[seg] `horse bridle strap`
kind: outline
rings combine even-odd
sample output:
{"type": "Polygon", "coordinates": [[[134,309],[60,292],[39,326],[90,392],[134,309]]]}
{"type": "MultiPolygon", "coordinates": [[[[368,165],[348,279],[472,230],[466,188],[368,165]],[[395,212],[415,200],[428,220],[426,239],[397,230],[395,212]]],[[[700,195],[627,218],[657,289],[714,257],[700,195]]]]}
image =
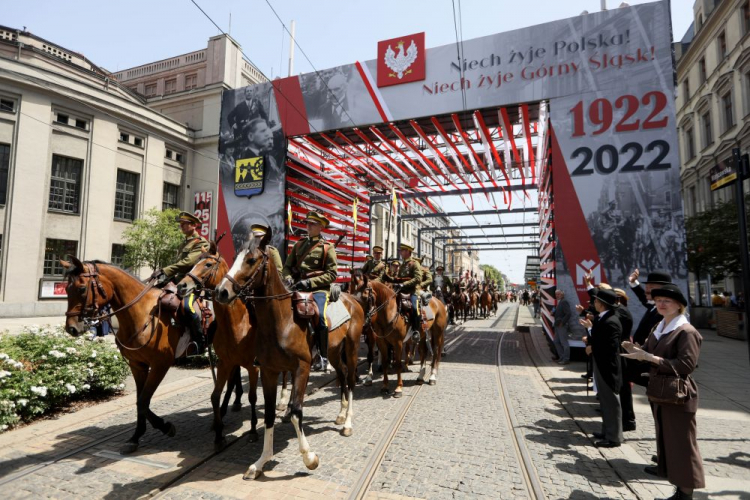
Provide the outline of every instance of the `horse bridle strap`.
{"type": "Polygon", "coordinates": [[[249,289],[254,283],[256,277],[261,270],[263,271],[262,284],[265,285],[267,278],[267,269],[268,255],[265,251],[261,250],[263,258],[261,263],[247,280],[243,286],[238,282],[228,273],[226,274],[225,278],[232,284],[233,290],[238,297],[242,298],[246,298],[250,296],[249,289]]]}

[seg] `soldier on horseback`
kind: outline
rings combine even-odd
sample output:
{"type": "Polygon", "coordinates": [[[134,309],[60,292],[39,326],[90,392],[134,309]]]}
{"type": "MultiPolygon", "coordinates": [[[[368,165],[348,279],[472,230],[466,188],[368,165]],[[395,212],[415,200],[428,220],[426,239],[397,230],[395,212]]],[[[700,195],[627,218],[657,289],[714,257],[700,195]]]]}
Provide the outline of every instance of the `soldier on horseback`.
{"type": "MultiPolygon", "coordinates": [[[[183,211],[176,218],[174,222],[178,222],[185,239],[179,249],[176,262],[163,268],[154,271],[151,277],[157,280],[157,284],[163,285],[169,282],[178,283],[193,267],[200,259],[201,255],[209,250],[209,242],[196,231],[197,227],[201,225],[202,221],[192,214],[183,211]]],[[[196,303],[195,293],[190,293],[182,299],[182,307],[192,341],[186,352],[187,356],[202,354],[205,349],[201,310],[196,303]]]]}
{"type": "Polygon", "coordinates": [[[436,297],[444,303],[445,303],[450,289],[452,289],[452,284],[449,277],[444,276],[444,266],[437,266],[435,274],[433,278],[433,283],[432,288],[436,295],[436,297]]]}
{"type": "Polygon", "coordinates": [[[337,259],[334,245],[322,238],[321,231],[329,226],[330,222],[326,217],[312,210],[304,220],[307,226],[308,237],[300,239],[294,246],[288,256],[282,272],[288,286],[294,290],[300,291],[311,292],[319,310],[319,323],[313,327],[321,358],[321,368],[326,371],[329,365],[327,357],[328,349],[328,330],[325,313],[331,284],[337,279],[337,259]]]}
{"type": "Polygon", "coordinates": [[[422,275],[422,267],[418,260],[412,256],[414,248],[407,244],[402,243],[399,248],[401,256],[404,261],[395,277],[388,274],[384,274],[383,281],[396,283],[393,290],[405,294],[409,294],[412,306],[411,310],[410,325],[416,342],[420,339],[421,319],[418,296],[421,291],[422,275]]]}
{"type": "Polygon", "coordinates": [[[386,263],[382,259],[383,251],[383,247],[377,245],[373,247],[373,258],[367,261],[362,268],[363,275],[367,276],[368,280],[372,281],[381,279],[386,270],[386,263]]]}

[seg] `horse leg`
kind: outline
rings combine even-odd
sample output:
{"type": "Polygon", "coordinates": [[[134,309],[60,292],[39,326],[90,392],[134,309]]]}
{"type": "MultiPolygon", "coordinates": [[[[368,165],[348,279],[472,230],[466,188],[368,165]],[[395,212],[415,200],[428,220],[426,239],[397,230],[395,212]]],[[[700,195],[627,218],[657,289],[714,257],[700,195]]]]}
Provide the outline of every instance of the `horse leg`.
{"type": "Polygon", "coordinates": [[[235,367],[231,367],[226,363],[219,363],[217,369],[217,378],[210,398],[214,414],[213,427],[215,434],[214,445],[215,451],[221,450],[226,444],[226,440],[223,435],[223,418],[225,414],[226,404],[231,396],[231,382],[228,386],[226,396],[221,407],[219,404],[222,392],[230,376],[233,378],[236,372],[235,367]]]}
{"type": "Polygon", "coordinates": [[[167,366],[150,367],[141,391],[138,395],[137,408],[138,420],[135,433],[133,435],[120,450],[122,454],[132,453],[137,450],[139,440],[145,432],[146,428],[145,420],[148,419],[152,426],[170,437],[174,436],[176,432],[174,425],[165,421],[154,413],[149,409],[151,398],[166,374],[169,368],[168,364],[167,366]]]}
{"type": "Polygon", "coordinates": [[[267,462],[273,458],[274,423],[276,417],[274,409],[276,401],[276,395],[278,380],[278,372],[274,373],[267,369],[262,369],[261,374],[266,411],[264,412],[265,430],[262,454],[256,462],[250,465],[248,469],[242,477],[246,480],[253,480],[262,474],[263,467],[267,462]]]}
{"type": "MultiPolygon", "coordinates": [[[[137,411],[137,420],[135,433],[126,443],[121,449],[119,453],[124,454],[134,452],[138,447],[138,440],[145,432],[146,428],[145,415],[141,416],[140,412],[137,411]]],[[[137,401],[139,400],[148,375],[149,369],[147,365],[137,364],[130,363],[130,369],[136,384],[137,394],[137,401]]]]}
{"type": "Polygon", "coordinates": [[[367,371],[367,375],[364,382],[364,386],[371,386],[373,378],[374,349],[375,340],[374,337],[374,331],[369,327],[367,334],[367,363],[368,367],[367,371]]]}
{"type": "Polygon", "coordinates": [[[294,395],[292,402],[292,413],[291,420],[297,434],[299,445],[299,451],[302,457],[303,462],[309,470],[315,470],[319,464],[319,459],[315,453],[311,451],[310,446],[304,433],[302,426],[304,396],[309,376],[309,364],[300,359],[299,365],[293,379],[294,395]]]}
{"type": "Polygon", "coordinates": [[[232,411],[237,412],[241,410],[242,404],[243,389],[242,385],[241,368],[242,367],[238,366],[234,375],[234,380],[235,388],[234,386],[235,398],[234,402],[232,405],[232,411]]]}
{"type": "MultiPolygon", "coordinates": [[[[400,355],[395,361],[395,366],[397,374],[397,385],[394,391],[394,397],[398,398],[402,397],[403,393],[402,366],[402,361],[400,355]]],[[[403,341],[399,339],[396,344],[394,348],[394,352],[402,352],[403,348],[403,341]]]]}
{"type": "Polygon", "coordinates": [[[249,433],[248,440],[250,442],[257,442],[258,438],[257,425],[258,420],[256,411],[257,403],[257,391],[259,375],[258,367],[255,366],[251,363],[247,369],[249,377],[249,399],[251,407],[251,429],[249,433]]]}
{"type": "Polygon", "coordinates": [[[381,389],[381,393],[388,393],[388,367],[387,362],[388,350],[386,342],[378,340],[378,348],[380,357],[381,365],[383,368],[383,385],[381,389]]]}
{"type": "MultiPolygon", "coordinates": [[[[221,398],[221,393],[224,389],[224,384],[226,384],[226,392],[222,401],[220,409],[220,414],[222,418],[226,415],[229,403],[232,393],[236,388],[237,380],[240,367],[236,366],[228,369],[219,390],[219,398],[221,398]]],[[[218,367],[217,370],[217,384],[219,379],[218,374],[218,367]]],[[[223,363],[219,363],[221,366],[223,363]]]]}
{"type": "Polygon", "coordinates": [[[343,429],[341,431],[343,436],[348,437],[352,435],[353,431],[352,423],[353,417],[353,391],[357,381],[357,342],[352,342],[347,337],[345,347],[346,351],[347,377],[347,411],[343,429]]]}
{"type": "Polygon", "coordinates": [[[346,397],[347,384],[346,381],[346,368],[343,364],[341,357],[342,356],[345,339],[344,337],[339,345],[329,347],[328,355],[329,361],[334,368],[340,389],[341,399],[340,411],[335,421],[335,425],[341,425],[345,422],[348,405],[348,401],[346,397]]]}
{"type": "Polygon", "coordinates": [[[426,362],[427,354],[426,339],[421,339],[419,344],[420,358],[421,363],[419,375],[416,382],[417,385],[421,385],[425,382],[426,368],[426,362]]]}
{"type": "Polygon", "coordinates": [[[287,388],[287,376],[290,372],[283,371],[281,377],[282,375],[282,385],[280,397],[279,402],[276,407],[277,410],[286,410],[289,403],[290,394],[287,388]]]}
{"type": "MultiPolygon", "coordinates": [[[[433,344],[433,357],[431,363],[431,373],[429,379],[429,385],[436,385],[437,381],[438,371],[442,355],[444,342],[444,328],[442,332],[433,332],[432,340],[433,344]]],[[[440,329],[436,326],[436,330],[440,329]]]]}

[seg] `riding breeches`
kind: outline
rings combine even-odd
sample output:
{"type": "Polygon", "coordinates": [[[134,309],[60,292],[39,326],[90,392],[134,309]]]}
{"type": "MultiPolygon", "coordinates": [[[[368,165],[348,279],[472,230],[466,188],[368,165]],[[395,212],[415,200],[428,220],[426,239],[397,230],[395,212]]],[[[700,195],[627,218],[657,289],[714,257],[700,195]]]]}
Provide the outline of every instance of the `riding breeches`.
{"type": "Polygon", "coordinates": [[[183,298],[182,305],[184,317],[187,323],[192,336],[202,332],[202,313],[194,293],[191,293],[183,298]]]}
{"type": "Polygon", "coordinates": [[[319,315],[319,320],[318,324],[314,326],[318,347],[322,357],[327,357],[328,347],[328,330],[325,313],[328,302],[328,293],[323,291],[319,292],[314,292],[312,296],[318,307],[319,315]]]}
{"type": "Polygon", "coordinates": [[[419,329],[421,322],[421,312],[419,308],[420,301],[417,294],[411,294],[410,298],[412,307],[411,312],[411,324],[414,329],[419,329]]]}

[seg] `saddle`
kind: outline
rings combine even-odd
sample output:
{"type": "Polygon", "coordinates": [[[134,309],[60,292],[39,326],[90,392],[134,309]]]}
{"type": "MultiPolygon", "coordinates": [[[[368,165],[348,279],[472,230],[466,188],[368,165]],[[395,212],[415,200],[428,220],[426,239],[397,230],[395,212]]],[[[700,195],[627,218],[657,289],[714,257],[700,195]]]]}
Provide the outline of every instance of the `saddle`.
{"type": "MultiPolygon", "coordinates": [[[[170,282],[164,286],[158,298],[158,309],[162,316],[171,319],[173,324],[177,325],[184,328],[188,323],[182,319],[188,314],[183,309],[182,297],[178,296],[176,284],[170,282]]],[[[212,322],[213,318],[213,313],[201,297],[196,296],[195,301],[195,306],[199,308],[201,312],[202,326],[204,333],[212,322]]]]}
{"type": "MultiPolygon", "coordinates": [[[[297,291],[292,296],[292,305],[294,317],[298,319],[309,320],[314,324],[318,324],[320,315],[319,309],[313,298],[313,292],[301,292],[297,291]]],[[[326,310],[326,320],[330,330],[334,330],[352,318],[343,302],[338,300],[332,302],[329,294],[329,301],[326,310]]]]}
{"type": "Polygon", "coordinates": [[[402,293],[398,292],[398,301],[400,313],[405,315],[410,313],[412,309],[411,294],[406,293],[402,293]]]}

